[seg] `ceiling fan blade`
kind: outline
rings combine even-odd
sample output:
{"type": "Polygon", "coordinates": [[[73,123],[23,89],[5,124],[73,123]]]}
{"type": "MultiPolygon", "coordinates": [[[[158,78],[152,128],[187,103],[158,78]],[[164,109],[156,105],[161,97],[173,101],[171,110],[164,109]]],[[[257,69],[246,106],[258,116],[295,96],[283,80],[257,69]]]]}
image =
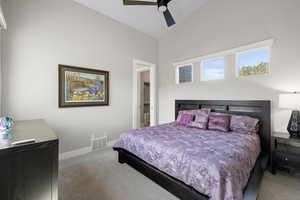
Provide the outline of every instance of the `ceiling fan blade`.
{"type": "Polygon", "coordinates": [[[169,10],[168,9],[163,13],[165,18],[165,19],[168,26],[168,27],[172,27],[171,26],[176,24],[176,23],[169,10]]]}
{"type": "Polygon", "coordinates": [[[123,0],[123,4],[126,5],[146,5],[153,6],[157,6],[157,2],[140,1],[128,0],[123,0]]]}

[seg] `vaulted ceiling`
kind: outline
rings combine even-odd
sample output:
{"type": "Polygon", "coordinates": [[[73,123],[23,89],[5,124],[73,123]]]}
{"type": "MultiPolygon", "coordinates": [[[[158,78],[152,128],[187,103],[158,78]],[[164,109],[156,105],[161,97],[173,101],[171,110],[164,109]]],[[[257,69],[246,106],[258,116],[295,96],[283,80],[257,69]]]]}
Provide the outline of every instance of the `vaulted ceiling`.
{"type": "MultiPolygon", "coordinates": [[[[165,34],[168,30],[172,28],[168,28],[164,19],[163,14],[158,12],[157,7],[151,6],[123,6],[123,0],[74,0],[77,2],[87,7],[95,10],[98,12],[108,16],[120,22],[128,25],[155,38],[159,38],[165,34]]],[[[169,9],[174,17],[176,21],[177,25],[183,22],[185,18],[189,16],[208,0],[172,0],[169,4],[169,9]]],[[[151,1],[156,1],[154,0],[148,0],[151,1]]]]}

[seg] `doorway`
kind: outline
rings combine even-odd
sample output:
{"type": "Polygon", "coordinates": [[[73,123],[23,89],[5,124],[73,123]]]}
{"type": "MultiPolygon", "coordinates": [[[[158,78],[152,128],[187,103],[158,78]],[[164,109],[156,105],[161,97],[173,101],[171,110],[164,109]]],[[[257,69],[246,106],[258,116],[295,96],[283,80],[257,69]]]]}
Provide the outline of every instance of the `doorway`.
{"type": "Polygon", "coordinates": [[[134,70],[133,81],[133,128],[142,128],[156,125],[156,112],[155,103],[156,95],[155,97],[156,92],[155,83],[156,78],[155,77],[155,65],[150,63],[144,62],[145,61],[134,60],[133,65],[134,70]]]}
{"type": "Polygon", "coordinates": [[[142,71],[144,72],[140,72],[140,84],[141,84],[139,89],[140,97],[140,127],[142,128],[151,126],[150,125],[150,71],[142,71]]]}

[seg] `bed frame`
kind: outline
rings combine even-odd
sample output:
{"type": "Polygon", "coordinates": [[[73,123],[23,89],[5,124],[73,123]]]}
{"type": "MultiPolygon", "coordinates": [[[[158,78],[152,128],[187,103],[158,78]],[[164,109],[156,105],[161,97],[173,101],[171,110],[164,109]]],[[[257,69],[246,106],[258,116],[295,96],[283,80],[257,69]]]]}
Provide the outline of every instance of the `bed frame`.
{"type": "MultiPolygon", "coordinates": [[[[262,151],[258,158],[249,178],[247,185],[244,190],[244,200],[254,200],[258,198],[259,191],[263,175],[268,166],[270,160],[271,142],[271,111],[270,109],[271,101],[233,101],[211,100],[175,100],[175,115],[176,119],[180,110],[189,110],[207,108],[213,109],[211,111],[226,113],[251,116],[260,119],[260,125],[259,134],[261,141],[262,151]]],[[[182,200],[208,200],[209,197],[197,191],[190,186],[175,178],[161,171],[155,167],[149,164],[133,154],[121,148],[114,148],[115,151],[118,151],[118,160],[121,164],[126,163],[141,173],[155,182],[168,191],[182,200]]]]}

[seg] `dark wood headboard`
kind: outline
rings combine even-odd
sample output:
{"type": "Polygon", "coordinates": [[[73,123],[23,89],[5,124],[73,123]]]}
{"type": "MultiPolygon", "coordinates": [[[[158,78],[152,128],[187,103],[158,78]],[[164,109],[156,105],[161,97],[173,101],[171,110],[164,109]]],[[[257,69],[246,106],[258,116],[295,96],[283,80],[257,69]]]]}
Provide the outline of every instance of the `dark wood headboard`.
{"type": "Polygon", "coordinates": [[[205,108],[210,108],[214,112],[228,113],[232,114],[243,115],[254,117],[260,120],[260,125],[259,134],[261,141],[262,151],[269,154],[271,150],[271,101],[246,101],[214,100],[175,100],[175,116],[177,119],[178,112],[181,110],[189,110],[205,108]]]}

